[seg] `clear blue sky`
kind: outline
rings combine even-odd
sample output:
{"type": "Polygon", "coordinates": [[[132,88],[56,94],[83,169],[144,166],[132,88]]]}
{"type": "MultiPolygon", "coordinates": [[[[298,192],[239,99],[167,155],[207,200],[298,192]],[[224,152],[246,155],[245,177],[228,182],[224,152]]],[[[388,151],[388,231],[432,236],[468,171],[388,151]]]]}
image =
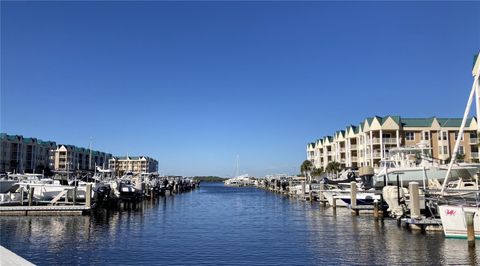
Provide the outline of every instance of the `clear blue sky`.
{"type": "Polygon", "coordinates": [[[169,174],[230,176],[235,173],[235,156],[239,154],[241,172],[259,176],[274,173],[296,173],[305,156],[305,148],[307,143],[370,116],[394,114],[410,117],[461,117],[472,81],[471,72],[473,56],[480,49],[479,2],[407,2],[127,2],[1,2],[1,131],[87,147],[92,136],[94,148],[118,155],[148,155],[158,159],[160,170],[169,174]]]}

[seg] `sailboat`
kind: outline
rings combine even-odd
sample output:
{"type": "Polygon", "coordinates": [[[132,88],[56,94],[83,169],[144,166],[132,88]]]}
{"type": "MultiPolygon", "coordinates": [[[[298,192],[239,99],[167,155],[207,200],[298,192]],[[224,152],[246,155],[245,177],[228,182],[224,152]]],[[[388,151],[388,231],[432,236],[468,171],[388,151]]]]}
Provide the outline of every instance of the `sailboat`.
{"type": "Polygon", "coordinates": [[[251,179],[248,174],[239,175],[239,157],[237,154],[236,163],[236,175],[232,178],[225,180],[224,183],[225,186],[253,186],[254,184],[254,180],[251,179]]]}
{"type": "MultiPolygon", "coordinates": [[[[439,200],[446,202],[445,204],[438,203],[438,207],[444,231],[445,237],[456,237],[467,238],[467,226],[466,219],[467,213],[472,214],[473,212],[474,228],[474,234],[476,238],[480,238],[480,204],[478,201],[480,195],[480,191],[477,185],[477,189],[472,191],[475,197],[474,201],[468,201],[464,198],[460,201],[452,202],[452,198],[448,197],[451,190],[447,190],[448,182],[449,177],[458,152],[461,139],[474,97],[475,99],[477,118],[480,118],[480,86],[479,82],[480,72],[480,52],[476,57],[472,73],[474,80],[465,111],[460,129],[454,147],[452,159],[448,167],[444,182],[440,194],[441,198],[439,200]]],[[[480,129],[477,129],[477,134],[479,134],[480,129]]],[[[478,176],[477,178],[477,183],[478,185],[478,176]]]]}

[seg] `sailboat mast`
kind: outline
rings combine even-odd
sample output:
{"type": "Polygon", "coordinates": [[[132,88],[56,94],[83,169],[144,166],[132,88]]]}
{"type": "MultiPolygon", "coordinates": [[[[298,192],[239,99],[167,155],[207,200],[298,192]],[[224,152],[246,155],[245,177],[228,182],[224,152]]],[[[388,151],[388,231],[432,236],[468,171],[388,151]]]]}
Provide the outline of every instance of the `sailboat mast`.
{"type": "MultiPolygon", "coordinates": [[[[453,152],[452,153],[451,158],[445,178],[442,186],[441,195],[444,195],[444,191],[447,185],[453,164],[455,163],[461,139],[463,135],[466,123],[471,107],[473,100],[474,95],[476,96],[477,112],[479,111],[478,102],[478,98],[480,94],[478,94],[478,84],[480,73],[480,57],[477,56],[476,62],[472,73],[474,78],[474,80],[470,94],[464,114],[459,132],[457,136],[453,152]]],[[[477,130],[478,133],[478,127],[477,130]]],[[[478,112],[477,115],[478,117],[478,112]]]]}
{"type": "Polygon", "coordinates": [[[239,156],[237,153],[236,162],[236,175],[238,178],[239,174],[239,156]]]}
{"type": "Polygon", "coordinates": [[[476,88],[475,92],[476,96],[475,98],[476,102],[476,108],[477,130],[476,134],[477,144],[477,154],[479,154],[480,148],[480,126],[478,125],[480,117],[480,81],[479,77],[480,73],[480,53],[478,54],[477,54],[472,72],[472,73],[474,80],[474,87],[476,82],[476,88]]]}
{"type": "Polygon", "coordinates": [[[89,149],[89,170],[91,170],[92,156],[92,138],[90,138],[89,149]]]}

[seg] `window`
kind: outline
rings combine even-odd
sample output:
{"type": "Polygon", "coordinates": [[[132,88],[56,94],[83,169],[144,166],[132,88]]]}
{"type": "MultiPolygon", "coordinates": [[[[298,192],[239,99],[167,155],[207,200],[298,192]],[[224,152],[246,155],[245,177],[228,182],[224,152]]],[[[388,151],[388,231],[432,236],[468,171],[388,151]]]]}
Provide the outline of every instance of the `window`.
{"type": "Polygon", "coordinates": [[[458,154],[459,154],[463,155],[464,153],[464,148],[461,144],[459,147],[458,154]]]}
{"type": "Polygon", "coordinates": [[[415,140],[415,136],[414,132],[406,132],[406,140],[412,141],[415,140]]]}
{"type": "MultiPolygon", "coordinates": [[[[455,132],[455,141],[458,137],[459,132],[457,132],[459,131],[455,132]]],[[[464,137],[463,138],[463,133],[460,140],[463,141],[464,137]]]]}
{"type": "Polygon", "coordinates": [[[389,133],[383,133],[382,136],[382,138],[391,138],[391,134],[389,133]]]}
{"type": "Polygon", "coordinates": [[[448,154],[448,147],[447,146],[443,146],[443,154],[448,154]]]}
{"type": "Polygon", "coordinates": [[[423,140],[430,140],[430,132],[426,131],[424,131],[423,134],[423,140]]]}
{"type": "Polygon", "coordinates": [[[447,140],[447,132],[446,131],[442,131],[442,138],[443,140],[447,140]]]}

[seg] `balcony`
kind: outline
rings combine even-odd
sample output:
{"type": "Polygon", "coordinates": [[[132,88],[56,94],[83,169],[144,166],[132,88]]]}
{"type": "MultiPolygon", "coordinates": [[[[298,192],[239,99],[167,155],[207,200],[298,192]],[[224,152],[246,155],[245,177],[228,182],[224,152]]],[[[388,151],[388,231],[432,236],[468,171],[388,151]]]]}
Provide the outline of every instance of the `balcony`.
{"type": "Polygon", "coordinates": [[[358,146],[355,144],[351,145],[350,144],[350,149],[353,149],[351,150],[356,149],[357,149],[358,146]]]}
{"type": "Polygon", "coordinates": [[[357,162],[358,160],[359,159],[355,156],[351,157],[351,159],[352,162],[357,162]]]}
{"type": "Polygon", "coordinates": [[[382,140],[384,144],[395,144],[396,146],[397,142],[397,139],[395,138],[383,138],[382,140]]]}
{"type": "Polygon", "coordinates": [[[380,159],[381,157],[381,153],[378,151],[374,151],[372,155],[372,153],[367,153],[366,155],[366,159],[371,159],[373,156],[373,159],[380,159]]]}

